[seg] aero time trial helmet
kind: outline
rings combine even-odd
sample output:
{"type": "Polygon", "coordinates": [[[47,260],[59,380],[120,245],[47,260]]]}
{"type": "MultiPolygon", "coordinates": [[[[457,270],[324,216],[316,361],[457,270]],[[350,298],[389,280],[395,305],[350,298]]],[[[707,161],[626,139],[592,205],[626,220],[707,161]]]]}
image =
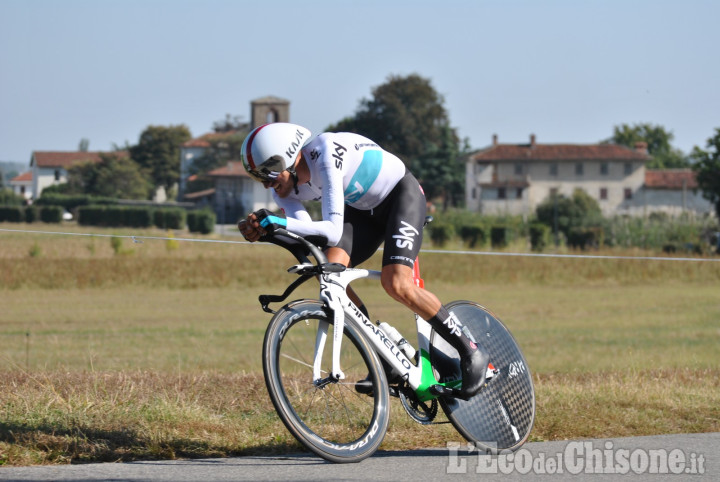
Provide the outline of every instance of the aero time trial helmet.
{"type": "Polygon", "coordinates": [[[241,160],[248,174],[257,181],[264,182],[274,179],[283,171],[293,166],[300,149],[311,139],[311,131],[301,126],[288,123],[273,123],[260,126],[251,131],[243,143],[241,150],[241,160]]]}

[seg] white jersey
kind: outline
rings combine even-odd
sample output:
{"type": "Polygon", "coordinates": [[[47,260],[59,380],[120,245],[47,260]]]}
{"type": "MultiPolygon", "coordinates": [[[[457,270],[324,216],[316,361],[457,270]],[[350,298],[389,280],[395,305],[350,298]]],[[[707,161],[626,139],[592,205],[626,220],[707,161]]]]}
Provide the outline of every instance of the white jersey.
{"type": "Polygon", "coordinates": [[[337,245],[342,235],[345,203],[360,210],[372,210],[385,199],[405,173],[405,166],[399,158],[381,148],[370,139],[354,133],[322,133],[303,147],[302,152],[310,171],[311,178],[309,182],[298,186],[298,195],[293,191],[288,197],[282,199],[273,192],[276,203],[284,210],[287,217],[287,230],[302,235],[321,235],[326,237],[330,246],[337,245]],[[322,221],[313,221],[300,201],[322,200],[322,221]]]}

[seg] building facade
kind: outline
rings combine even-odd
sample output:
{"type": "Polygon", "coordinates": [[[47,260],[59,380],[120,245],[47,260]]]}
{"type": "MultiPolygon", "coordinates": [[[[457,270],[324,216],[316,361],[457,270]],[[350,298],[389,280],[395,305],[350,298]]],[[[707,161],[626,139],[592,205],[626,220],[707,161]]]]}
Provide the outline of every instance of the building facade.
{"type": "Polygon", "coordinates": [[[8,182],[11,188],[16,195],[22,196],[25,200],[29,200],[33,199],[33,178],[32,171],[27,171],[15,177],[8,182]]]}
{"type": "Polygon", "coordinates": [[[179,199],[193,202],[200,206],[210,206],[216,214],[219,224],[232,224],[248,213],[264,208],[273,210],[278,208],[272,198],[271,191],[266,189],[259,183],[252,180],[247,174],[239,159],[232,159],[224,166],[207,173],[202,177],[212,180],[213,187],[201,191],[188,193],[188,183],[192,178],[191,174],[193,163],[205,155],[213,144],[221,143],[225,137],[242,135],[263,124],[275,122],[289,122],[289,101],[272,96],[252,100],[251,105],[251,123],[244,130],[209,133],[184,143],[180,148],[181,164],[181,171],[179,189],[179,199]]]}
{"type": "Polygon", "coordinates": [[[33,198],[36,199],[40,197],[44,189],[50,186],[66,183],[67,181],[68,170],[73,164],[84,162],[99,162],[101,159],[101,152],[87,152],[49,151],[34,151],[31,156],[30,164],[30,168],[32,175],[32,190],[33,198]]]}
{"type": "Polygon", "coordinates": [[[680,212],[684,209],[699,213],[712,212],[709,202],[703,200],[697,188],[692,171],[670,174],[663,177],[646,170],[645,163],[650,160],[645,143],[637,143],[635,149],[611,144],[576,145],[572,144],[538,144],[533,134],[528,144],[501,144],[495,135],[491,146],[471,153],[466,160],[466,205],[468,209],[490,215],[528,215],[534,213],[537,206],[554,194],[569,196],[577,189],[581,189],[597,201],[605,216],[620,214],[639,215],[653,211],[680,212]],[[681,179],[676,181],[662,183],[656,179],[681,179]]]}

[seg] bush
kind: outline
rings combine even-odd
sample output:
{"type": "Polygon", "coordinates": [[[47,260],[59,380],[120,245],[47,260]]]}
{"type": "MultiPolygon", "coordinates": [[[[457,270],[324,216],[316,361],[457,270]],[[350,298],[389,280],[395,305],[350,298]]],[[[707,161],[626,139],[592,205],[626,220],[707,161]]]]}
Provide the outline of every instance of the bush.
{"type": "Polygon", "coordinates": [[[602,245],[603,233],[601,228],[577,228],[569,230],[567,242],[570,247],[584,250],[588,248],[597,248],[602,245]]]}
{"type": "Polygon", "coordinates": [[[10,222],[19,223],[24,221],[24,209],[20,206],[0,206],[0,222],[10,222]]]}
{"type": "Polygon", "coordinates": [[[186,211],[181,208],[162,208],[154,210],[154,225],[159,228],[164,229],[171,229],[180,230],[185,228],[186,222],[186,211]]]}
{"type": "Polygon", "coordinates": [[[490,232],[491,246],[494,248],[502,248],[506,247],[514,240],[516,236],[516,232],[512,227],[503,225],[497,225],[491,227],[490,232]]]}
{"type": "Polygon", "coordinates": [[[198,211],[191,211],[187,213],[187,221],[189,232],[198,232],[202,234],[208,234],[213,232],[216,220],[214,212],[207,210],[202,210],[198,211]]]}
{"type": "Polygon", "coordinates": [[[489,236],[487,227],[480,223],[470,224],[462,225],[459,230],[462,239],[470,248],[474,248],[477,246],[481,246],[486,244],[489,236]]]}
{"type": "Polygon", "coordinates": [[[25,200],[23,196],[15,194],[11,189],[4,188],[0,188],[0,205],[7,206],[20,206],[24,204],[25,200]]]}
{"type": "Polygon", "coordinates": [[[85,206],[77,208],[78,222],[81,225],[103,226],[110,227],[131,227],[144,228],[152,226],[154,218],[153,208],[149,207],[98,206],[85,206]]]}
{"type": "Polygon", "coordinates": [[[106,206],[82,206],[77,209],[77,221],[79,225],[88,226],[101,226],[105,217],[106,206]]]}
{"type": "Polygon", "coordinates": [[[35,206],[27,206],[24,211],[25,219],[25,223],[32,223],[38,221],[40,218],[39,208],[35,206]]]}
{"type": "MultiPolygon", "coordinates": [[[[153,225],[153,208],[147,207],[130,207],[124,208],[125,223],[123,226],[139,228],[145,228],[153,225]]],[[[123,209],[114,207],[110,209],[123,209]]]]}
{"type": "Polygon", "coordinates": [[[42,206],[40,209],[40,221],[47,223],[61,223],[63,219],[64,208],[57,206],[42,206]]]}
{"type": "Polygon", "coordinates": [[[542,251],[548,246],[550,238],[550,229],[547,225],[540,223],[532,223],[529,228],[529,234],[532,251],[542,251]]]}
{"type": "Polygon", "coordinates": [[[429,225],[430,231],[430,237],[433,243],[438,246],[444,246],[455,234],[455,229],[453,225],[449,223],[441,222],[439,223],[435,222],[429,225]]]}
{"type": "Polygon", "coordinates": [[[61,206],[68,211],[72,211],[81,206],[100,205],[116,204],[118,202],[114,199],[81,194],[77,195],[54,193],[46,193],[45,190],[35,204],[40,205],[48,205],[61,206]]]}

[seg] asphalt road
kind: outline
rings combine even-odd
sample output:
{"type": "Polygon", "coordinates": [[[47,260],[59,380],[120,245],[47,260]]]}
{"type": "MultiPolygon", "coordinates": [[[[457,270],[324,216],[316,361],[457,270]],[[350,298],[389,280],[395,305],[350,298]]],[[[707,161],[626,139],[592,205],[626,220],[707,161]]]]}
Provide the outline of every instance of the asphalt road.
{"type": "Polygon", "coordinates": [[[720,433],[708,433],[609,439],[529,443],[512,455],[488,456],[469,449],[465,445],[446,448],[395,452],[379,451],[372,457],[358,464],[330,464],[316,457],[304,454],[282,456],[92,464],[60,466],[0,467],[0,480],[35,481],[192,481],[281,480],[305,481],[354,480],[362,481],[375,480],[411,481],[444,479],[449,480],[527,480],[538,475],[578,481],[617,480],[619,475],[634,480],[720,480],[720,433]]]}

